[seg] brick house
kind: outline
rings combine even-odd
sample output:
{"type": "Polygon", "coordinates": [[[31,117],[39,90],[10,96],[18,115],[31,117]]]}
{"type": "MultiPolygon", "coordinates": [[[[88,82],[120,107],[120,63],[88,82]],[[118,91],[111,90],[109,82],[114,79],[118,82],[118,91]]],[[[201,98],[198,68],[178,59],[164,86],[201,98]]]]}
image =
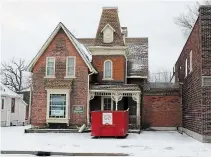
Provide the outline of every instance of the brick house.
{"type": "Polygon", "coordinates": [[[175,65],[175,81],[180,83],[182,99],[182,122],[184,132],[200,141],[205,142],[211,142],[211,5],[201,6],[199,10],[199,16],[189,37],[175,65]]]}
{"type": "Polygon", "coordinates": [[[130,127],[140,128],[145,123],[150,123],[152,127],[172,127],[181,126],[181,110],[179,90],[177,89],[160,90],[154,89],[148,90],[147,82],[148,74],[148,38],[132,38],[128,37],[128,32],[127,27],[121,27],[118,15],[118,8],[103,8],[102,13],[95,38],[77,38],[60,22],[56,28],[38,53],[29,65],[28,70],[33,73],[32,81],[33,85],[31,104],[31,124],[37,126],[43,126],[47,124],[54,126],[60,126],[64,127],[72,125],[77,125],[88,124],[91,122],[90,111],[101,110],[125,110],[129,108],[129,119],[130,127]]]}

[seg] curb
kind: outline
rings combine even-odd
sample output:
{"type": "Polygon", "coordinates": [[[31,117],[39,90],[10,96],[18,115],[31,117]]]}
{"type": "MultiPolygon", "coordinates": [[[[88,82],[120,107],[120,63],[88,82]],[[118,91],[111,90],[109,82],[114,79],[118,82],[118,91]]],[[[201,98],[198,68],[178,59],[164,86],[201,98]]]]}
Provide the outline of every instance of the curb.
{"type": "Polygon", "coordinates": [[[40,156],[49,156],[53,155],[68,156],[129,156],[129,154],[121,153],[74,153],[58,152],[53,152],[37,151],[6,151],[2,150],[1,153],[2,154],[26,154],[40,156]]]}

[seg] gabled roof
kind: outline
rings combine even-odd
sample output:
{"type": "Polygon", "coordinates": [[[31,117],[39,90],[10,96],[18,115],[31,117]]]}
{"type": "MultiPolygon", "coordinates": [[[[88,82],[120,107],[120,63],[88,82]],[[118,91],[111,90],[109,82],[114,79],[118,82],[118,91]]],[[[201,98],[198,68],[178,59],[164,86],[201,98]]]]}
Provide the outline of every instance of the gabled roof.
{"type": "Polygon", "coordinates": [[[113,32],[115,32],[115,31],[111,25],[109,24],[108,24],[100,31],[103,32],[108,26],[111,30],[112,29],[113,32]]]}
{"type": "Polygon", "coordinates": [[[6,86],[4,84],[0,83],[0,87],[1,95],[4,96],[18,97],[19,97],[21,96],[11,90],[6,86]]]}
{"type": "Polygon", "coordinates": [[[120,21],[119,20],[118,13],[118,9],[113,7],[109,7],[111,8],[103,8],[99,24],[98,29],[96,34],[95,43],[96,46],[124,46],[123,35],[121,31],[120,21]],[[101,31],[109,24],[115,31],[113,38],[113,42],[111,43],[103,43],[103,33],[101,31]]]}
{"type": "Polygon", "coordinates": [[[34,58],[29,65],[27,70],[30,71],[32,71],[33,68],[36,63],[41,56],[44,52],[53,39],[59,31],[61,28],[65,32],[69,39],[72,43],[84,61],[88,67],[91,72],[97,73],[97,72],[94,67],[93,67],[91,63],[92,59],[92,56],[90,52],[84,45],[77,41],[77,40],[71,32],[60,22],[50,36],[40,50],[34,58]]]}
{"type": "Polygon", "coordinates": [[[6,86],[4,84],[0,83],[0,90],[1,96],[6,96],[16,98],[20,98],[22,102],[26,105],[28,105],[25,101],[24,102],[20,95],[14,92],[6,86]]]}

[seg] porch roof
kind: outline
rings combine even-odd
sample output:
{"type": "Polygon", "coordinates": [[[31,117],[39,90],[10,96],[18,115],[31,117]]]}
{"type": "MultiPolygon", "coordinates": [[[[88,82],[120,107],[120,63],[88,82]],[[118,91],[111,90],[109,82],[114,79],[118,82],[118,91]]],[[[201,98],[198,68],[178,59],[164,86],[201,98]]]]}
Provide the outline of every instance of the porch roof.
{"type": "Polygon", "coordinates": [[[138,85],[132,84],[119,84],[117,85],[90,85],[90,90],[93,91],[98,91],[102,90],[103,91],[107,90],[112,91],[141,91],[141,90],[138,85]]]}

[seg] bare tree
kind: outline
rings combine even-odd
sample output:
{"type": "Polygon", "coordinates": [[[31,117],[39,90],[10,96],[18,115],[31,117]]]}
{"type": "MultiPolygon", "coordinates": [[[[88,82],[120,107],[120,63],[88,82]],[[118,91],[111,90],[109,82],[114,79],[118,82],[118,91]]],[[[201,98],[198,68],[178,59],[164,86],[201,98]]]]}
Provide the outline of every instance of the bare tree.
{"type": "Polygon", "coordinates": [[[30,87],[30,77],[23,73],[26,71],[27,67],[25,63],[25,60],[21,59],[18,60],[20,61],[16,61],[13,59],[9,63],[3,62],[1,68],[1,82],[5,85],[7,86],[12,90],[16,92],[17,92],[30,87]]]}
{"type": "MultiPolygon", "coordinates": [[[[175,24],[176,24],[180,27],[183,32],[185,36],[189,35],[198,17],[199,13],[198,11],[200,4],[199,2],[195,2],[197,3],[193,6],[187,6],[187,13],[182,13],[178,16],[174,18],[174,20],[175,24]]],[[[209,0],[204,0],[204,4],[207,5],[211,5],[211,1],[209,0]]]]}

